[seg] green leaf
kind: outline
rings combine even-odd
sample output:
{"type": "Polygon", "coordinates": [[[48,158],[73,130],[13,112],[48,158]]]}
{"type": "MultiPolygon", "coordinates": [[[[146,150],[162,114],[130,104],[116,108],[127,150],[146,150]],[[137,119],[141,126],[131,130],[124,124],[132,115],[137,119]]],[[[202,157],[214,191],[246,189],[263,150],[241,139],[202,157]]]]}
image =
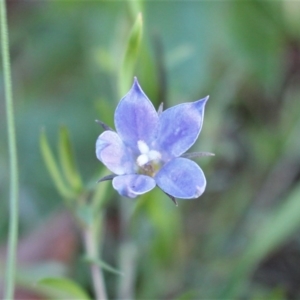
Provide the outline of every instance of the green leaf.
{"type": "Polygon", "coordinates": [[[77,192],[81,190],[82,188],[82,182],[78,171],[76,165],[74,157],[74,155],[71,143],[69,132],[66,126],[62,126],[59,131],[59,155],[60,161],[65,177],[73,189],[73,190],[77,192]]]}
{"type": "Polygon", "coordinates": [[[51,291],[54,296],[55,294],[55,298],[68,300],[71,299],[79,299],[77,300],[91,299],[85,291],[75,282],[69,279],[65,278],[60,278],[51,277],[47,278],[44,278],[38,281],[37,285],[51,291]]]}
{"type": "Polygon", "coordinates": [[[142,13],[139,13],[135,22],[131,30],[127,43],[123,61],[121,66],[120,75],[120,97],[127,93],[133,80],[134,74],[134,68],[136,63],[139,50],[142,37],[143,25],[142,13]]]}
{"type": "Polygon", "coordinates": [[[102,269],[109,272],[117,275],[124,276],[124,274],[120,271],[101,260],[89,257],[85,256],[87,257],[83,257],[83,261],[84,261],[88,263],[93,264],[98,266],[102,269]]]}
{"type": "Polygon", "coordinates": [[[44,161],[52,179],[57,189],[61,196],[68,199],[73,198],[75,196],[71,189],[66,185],[64,181],[62,176],[50,147],[48,142],[47,137],[44,131],[42,131],[40,135],[40,148],[44,161]]]}

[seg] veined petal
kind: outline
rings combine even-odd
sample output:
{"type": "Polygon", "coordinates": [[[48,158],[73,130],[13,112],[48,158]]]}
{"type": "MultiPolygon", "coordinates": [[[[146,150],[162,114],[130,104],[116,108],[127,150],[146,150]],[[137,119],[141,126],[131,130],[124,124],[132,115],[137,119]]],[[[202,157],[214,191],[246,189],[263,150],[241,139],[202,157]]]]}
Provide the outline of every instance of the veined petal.
{"type": "Polygon", "coordinates": [[[137,149],[137,143],[139,140],[144,141],[147,145],[153,140],[156,134],[158,125],[158,115],[153,105],[142,90],[136,78],[135,79],[132,87],[128,93],[125,97],[121,99],[116,109],[114,118],[116,130],[123,141],[132,148],[137,149]]]}
{"type": "Polygon", "coordinates": [[[132,173],[134,170],[134,163],[132,155],[126,147],[116,132],[112,131],[104,131],[98,138],[96,144],[96,156],[109,170],[118,175],[124,175],[122,174],[132,173]]]}
{"type": "Polygon", "coordinates": [[[155,179],[157,184],[163,191],[172,196],[176,198],[191,199],[199,197],[204,191],[206,186],[206,180],[203,172],[199,166],[194,162],[188,159],[179,157],[172,160],[165,164],[160,171],[156,174],[155,179]]]}
{"type": "Polygon", "coordinates": [[[179,104],[162,112],[159,118],[159,126],[156,144],[156,148],[163,153],[166,158],[177,157],[187,151],[195,142],[201,130],[203,122],[204,112],[205,105],[208,99],[208,96],[195,102],[179,104]]]}
{"type": "Polygon", "coordinates": [[[145,193],[153,189],[156,185],[155,180],[151,177],[145,175],[131,174],[129,175],[124,175],[115,177],[112,182],[114,189],[118,191],[120,195],[131,198],[135,198],[137,196],[145,193]]]}

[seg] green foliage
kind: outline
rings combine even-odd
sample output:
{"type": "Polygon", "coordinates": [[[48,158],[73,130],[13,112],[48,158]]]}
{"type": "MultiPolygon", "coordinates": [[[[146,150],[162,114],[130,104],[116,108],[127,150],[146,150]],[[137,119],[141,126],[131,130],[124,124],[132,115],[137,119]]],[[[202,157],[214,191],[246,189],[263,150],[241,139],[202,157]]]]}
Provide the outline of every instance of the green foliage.
{"type": "Polygon", "coordinates": [[[45,278],[38,281],[37,284],[38,286],[42,287],[52,293],[53,293],[53,299],[66,299],[64,300],[70,299],[87,300],[91,299],[83,289],[75,282],[69,279],[65,278],[57,278],[51,277],[53,278],[45,278]]]}

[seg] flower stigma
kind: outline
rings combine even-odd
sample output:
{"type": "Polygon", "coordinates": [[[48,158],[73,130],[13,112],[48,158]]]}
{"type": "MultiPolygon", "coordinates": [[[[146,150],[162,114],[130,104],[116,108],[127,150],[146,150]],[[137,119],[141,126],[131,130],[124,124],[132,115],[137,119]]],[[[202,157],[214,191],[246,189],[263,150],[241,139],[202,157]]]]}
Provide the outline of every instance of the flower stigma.
{"type": "Polygon", "coordinates": [[[155,175],[161,167],[161,153],[155,150],[150,150],[149,146],[144,142],[145,141],[140,140],[136,143],[138,144],[138,148],[141,154],[137,157],[136,161],[138,168],[138,173],[154,177],[155,175]]]}

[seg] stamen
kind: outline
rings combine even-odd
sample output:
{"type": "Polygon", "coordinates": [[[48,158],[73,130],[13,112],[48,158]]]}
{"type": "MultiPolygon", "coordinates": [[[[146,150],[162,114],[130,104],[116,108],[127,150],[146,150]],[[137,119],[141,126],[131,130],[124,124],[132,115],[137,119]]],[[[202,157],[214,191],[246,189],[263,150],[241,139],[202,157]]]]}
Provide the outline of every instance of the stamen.
{"type": "Polygon", "coordinates": [[[138,156],[137,161],[138,166],[142,167],[143,166],[147,163],[149,162],[149,158],[146,154],[142,154],[138,156]]]}
{"type": "Polygon", "coordinates": [[[149,159],[152,160],[159,160],[161,159],[161,155],[160,152],[159,152],[155,150],[150,150],[148,154],[149,159]]]}
{"type": "Polygon", "coordinates": [[[150,150],[148,146],[143,140],[139,140],[137,143],[138,148],[141,154],[137,157],[136,162],[136,163],[138,167],[138,171],[149,176],[154,177],[154,176],[160,168],[160,164],[161,156],[160,152],[159,152],[155,150],[150,150]]]}
{"type": "Polygon", "coordinates": [[[140,140],[136,143],[138,143],[138,148],[140,152],[140,153],[145,154],[147,154],[149,152],[149,148],[148,146],[144,141],[140,140]]]}

